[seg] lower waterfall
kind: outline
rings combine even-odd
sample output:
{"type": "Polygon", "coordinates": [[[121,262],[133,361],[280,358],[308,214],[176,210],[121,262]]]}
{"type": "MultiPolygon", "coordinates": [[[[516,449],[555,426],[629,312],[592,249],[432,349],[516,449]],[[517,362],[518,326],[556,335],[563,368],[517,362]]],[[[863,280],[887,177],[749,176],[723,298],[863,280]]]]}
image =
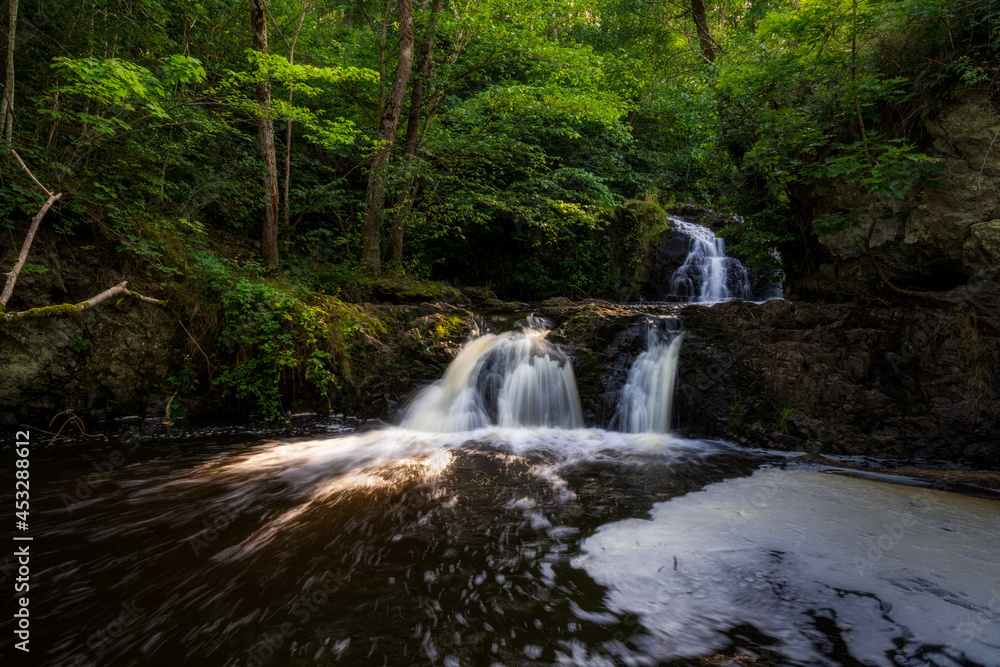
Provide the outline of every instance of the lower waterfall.
{"type": "Polygon", "coordinates": [[[649,322],[646,339],[647,348],[634,361],[621,395],[613,423],[614,428],[629,433],[667,433],[670,429],[673,399],[679,355],[683,333],[679,328],[679,322],[673,318],[660,318],[649,322]]]}
{"type": "Polygon", "coordinates": [[[567,429],[582,428],[584,424],[572,363],[559,348],[546,340],[548,330],[529,328],[522,331],[483,335],[467,343],[440,380],[423,390],[409,407],[401,423],[402,428],[432,432],[461,432],[494,425],[505,427],[545,427],[567,429]]]}

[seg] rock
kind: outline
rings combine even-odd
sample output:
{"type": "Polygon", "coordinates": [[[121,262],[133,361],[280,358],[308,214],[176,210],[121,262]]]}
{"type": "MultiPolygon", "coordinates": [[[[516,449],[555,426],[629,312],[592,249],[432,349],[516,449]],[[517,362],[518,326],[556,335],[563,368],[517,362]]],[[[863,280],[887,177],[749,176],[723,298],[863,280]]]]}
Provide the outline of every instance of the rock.
{"type": "Polygon", "coordinates": [[[996,364],[979,375],[977,366],[990,365],[988,349],[1000,349],[997,337],[969,325],[970,319],[925,307],[894,308],[773,301],[762,304],[725,303],[708,308],[687,306],[683,311],[688,330],[681,352],[680,375],[675,403],[682,430],[692,436],[727,438],[755,446],[840,454],[868,454],[878,456],[986,460],[1000,455],[1000,378],[996,364]],[[976,349],[988,351],[977,356],[976,349]]]}
{"type": "Polygon", "coordinates": [[[664,232],[652,243],[636,279],[641,299],[662,301],[672,296],[671,279],[679,267],[684,263],[689,251],[690,237],[674,229],[669,229],[664,232]]]}
{"type": "Polygon", "coordinates": [[[490,289],[472,286],[471,286],[469,287],[462,287],[460,290],[465,296],[469,303],[477,305],[496,300],[495,294],[490,289]]]}
{"type": "Polygon", "coordinates": [[[987,279],[1000,284],[1000,219],[994,219],[990,221],[972,224],[970,228],[970,234],[963,247],[963,267],[967,274],[975,278],[987,279]]]}
{"type": "Polygon", "coordinates": [[[374,291],[376,298],[395,304],[430,302],[458,304],[467,302],[467,298],[460,290],[440,282],[422,282],[407,280],[386,278],[375,282],[374,291]]]}
{"type": "MultiPolygon", "coordinates": [[[[881,196],[878,205],[878,220],[871,243],[874,254],[886,276],[895,283],[935,290],[948,290],[965,283],[970,277],[997,281],[996,254],[984,252],[977,237],[996,235],[992,224],[1000,215],[1000,152],[992,149],[1000,123],[1000,116],[989,102],[977,97],[970,97],[944,108],[937,116],[926,121],[925,128],[930,140],[924,151],[937,159],[944,168],[933,184],[910,188],[904,201],[881,196]]],[[[822,198],[813,213],[813,217],[853,210],[860,226],[839,233],[820,237],[819,241],[842,277],[874,282],[874,273],[861,241],[868,226],[869,197],[854,187],[838,184],[822,198]]]]}

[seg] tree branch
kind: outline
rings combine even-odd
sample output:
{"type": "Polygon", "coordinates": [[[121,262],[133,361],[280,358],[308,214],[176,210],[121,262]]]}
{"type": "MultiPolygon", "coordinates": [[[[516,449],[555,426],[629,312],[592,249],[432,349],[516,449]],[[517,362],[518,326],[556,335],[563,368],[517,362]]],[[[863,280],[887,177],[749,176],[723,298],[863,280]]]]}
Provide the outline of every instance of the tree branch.
{"type": "Polygon", "coordinates": [[[2,321],[7,322],[25,319],[34,319],[55,316],[64,316],[80,312],[95,306],[117,295],[125,295],[148,303],[165,304],[167,301],[153,299],[127,289],[127,280],[122,282],[84,301],[74,304],[64,304],[34,308],[16,313],[4,313],[2,321]]]}
{"type": "Polygon", "coordinates": [[[40,183],[31,172],[17,153],[11,149],[11,153],[29,176],[48,196],[47,200],[33,218],[18,257],[11,271],[6,274],[6,280],[3,290],[0,294],[0,313],[4,310],[11,296],[19,274],[26,262],[33,241],[41,221],[51,206],[61,197],[62,193],[54,194],[40,183]]]}

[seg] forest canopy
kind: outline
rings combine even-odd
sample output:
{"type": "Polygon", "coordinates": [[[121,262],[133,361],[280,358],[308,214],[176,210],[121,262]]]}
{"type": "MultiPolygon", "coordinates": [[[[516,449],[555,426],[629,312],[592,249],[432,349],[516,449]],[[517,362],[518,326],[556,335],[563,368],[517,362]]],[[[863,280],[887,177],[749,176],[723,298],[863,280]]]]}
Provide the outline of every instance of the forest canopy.
{"type": "Polygon", "coordinates": [[[767,268],[779,248],[789,271],[802,270],[815,236],[864,223],[864,215],[811,219],[809,201],[836,179],[848,179],[876,196],[893,197],[934,172],[912,131],[932,108],[969,87],[995,93],[998,31],[990,3],[934,0],[768,1],[519,0],[386,2],[316,0],[8,1],[0,211],[7,227],[39,208],[39,193],[8,155],[15,148],[47,187],[65,193],[47,221],[59,234],[94,236],[134,258],[152,284],[191,274],[193,258],[204,252],[306,275],[307,288],[362,297],[366,279],[392,271],[485,286],[506,297],[613,295],[650,226],[639,219],[670,203],[692,203],[743,216],[728,232],[750,264],[767,268]],[[232,258],[218,240],[247,248],[232,258]]]}

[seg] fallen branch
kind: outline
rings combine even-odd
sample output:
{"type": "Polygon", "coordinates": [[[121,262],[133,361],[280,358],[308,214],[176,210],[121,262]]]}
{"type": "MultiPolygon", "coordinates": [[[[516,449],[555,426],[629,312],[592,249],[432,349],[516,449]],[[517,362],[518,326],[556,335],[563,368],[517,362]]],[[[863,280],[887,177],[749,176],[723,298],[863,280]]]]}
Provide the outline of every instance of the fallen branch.
{"type": "Polygon", "coordinates": [[[148,303],[165,304],[165,300],[158,300],[127,289],[128,281],[122,281],[121,283],[102,292],[87,300],[74,304],[62,304],[51,306],[38,307],[14,313],[3,313],[2,321],[7,322],[25,319],[33,319],[56,316],[64,316],[77,313],[95,306],[112,297],[119,295],[125,295],[148,303]]]}
{"type": "Polygon", "coordinates": [[[69,439],[69,436],[62,436],[63,430],[71,423],[77,426],[80,435],[90,438],[102,438],[107,441],[107,437],[103,434],[87,434],[83,421],[71,408],[55,415],[50,421],[48,428],[52,428],[56,420],[61,416],[65,416],[63,423],[55,433],[27,424],[21,424],[25,428],[29,428],[51,436],[53,436],[46,445],[47,447],[56,441],[69,439]]]}
{"type": "Polygon", "coordinates": [[[29,252],[40,223],[52,205],[62,197],[62,193],[53,193],[39,182],[25,164],[21,158],[15,151],[11,150],[11,154],[15,157],[19,164],[40,189],[49,197],[32,219],[29,229],[15,264],[11,271],[6,274],[7,278],[3,290],[0,294],[0,313],[5,308],[11,296],[20,272],[26,262],[29,252]]]}

